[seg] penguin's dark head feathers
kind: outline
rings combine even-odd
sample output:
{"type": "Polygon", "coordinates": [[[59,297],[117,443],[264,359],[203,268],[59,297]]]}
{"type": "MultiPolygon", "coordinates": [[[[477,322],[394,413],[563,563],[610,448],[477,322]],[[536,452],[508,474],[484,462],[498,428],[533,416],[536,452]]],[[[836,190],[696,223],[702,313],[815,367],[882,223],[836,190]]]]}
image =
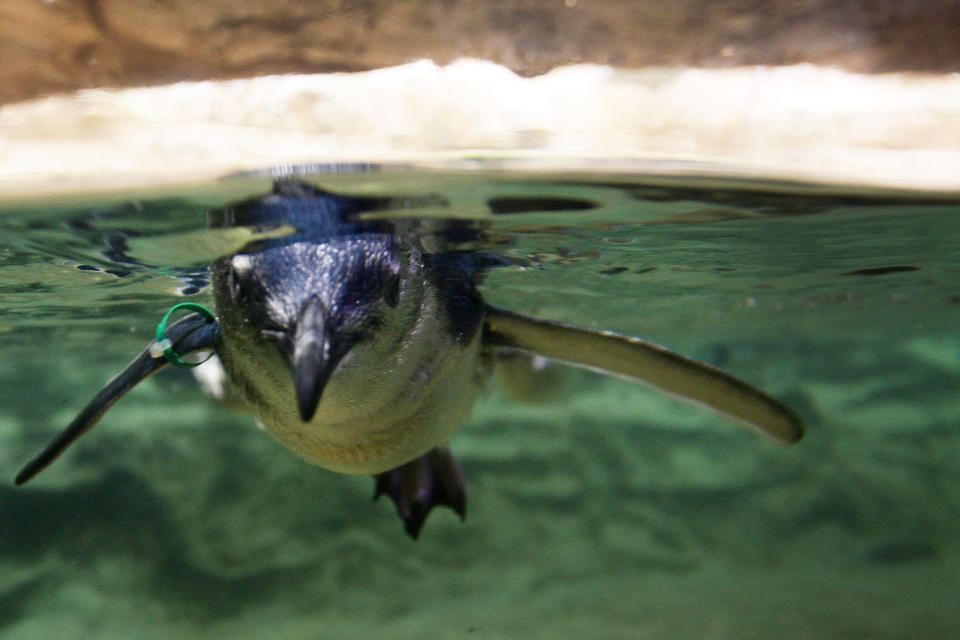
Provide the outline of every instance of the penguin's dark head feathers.
{"type": "Polygon", "coordinates": [[[272,247],[252,253],[242,253],[223,260],[220,272],[225,281],[221,289],[228,300],[218,300],[218,307],[227,304],[263,339],[274,342],[291,367],[300,415],[306,422],[311,419],[327,382],[339,364],[356,344],[368,338],[377,331],[390,308],[397,306],[401,284],[401,265],[395,239],[388,234],[359,234],[329,239],[324,243],[296,242],[272,247]]]}

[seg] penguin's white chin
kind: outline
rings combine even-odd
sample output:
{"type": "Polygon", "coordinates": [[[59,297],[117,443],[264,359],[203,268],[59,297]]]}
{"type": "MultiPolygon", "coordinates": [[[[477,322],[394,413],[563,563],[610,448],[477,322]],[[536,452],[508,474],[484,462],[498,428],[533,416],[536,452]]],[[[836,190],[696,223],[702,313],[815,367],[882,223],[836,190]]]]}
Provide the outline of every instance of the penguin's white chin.
{"type": "Polygon", "coordinates": [[[480,333],[467,344],[456,343],[446,332],[438,329],[413,332],[400,348],[387,355],[375,344],[360,343],[343,360],[324,391],[314,417],[309,423],[304,423],[291,413],[278,421],[264,420],[270,432],[297,455],[314,464],[343,473],[377,473],[395,468],[446,442],[459,424],[467,417],[484,382],[487,369],[482,362],[480,333]]]}

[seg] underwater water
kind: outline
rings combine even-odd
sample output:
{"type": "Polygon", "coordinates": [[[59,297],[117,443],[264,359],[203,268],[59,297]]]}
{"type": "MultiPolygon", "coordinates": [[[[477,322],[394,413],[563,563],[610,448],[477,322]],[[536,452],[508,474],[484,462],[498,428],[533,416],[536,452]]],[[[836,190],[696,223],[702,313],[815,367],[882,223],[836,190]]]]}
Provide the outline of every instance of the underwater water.
{"type": "Polygon", "coordinates": [[[254,426],[251,418],[208,402],[186,370],[167,368],[137,387],[51,467],[25,487],[13,487],[13,476],[150,340],[163,313],[178,301],[212,304],[205,265],[276,229],[207,226],[213,210],[271,190],[266,177],[239,178],[180,193],[125,194],[69,203],[2,205],[0,227],[0,473],[0,638],[374,638],[951,638],[960,623],[960,330],[960,203],[904,194],[826,193],[784,184],[665,182],[639,176],[586,176],[383,170],[304,177],[329,191],[390,201],[372,215],[407,220],[427,250],[436,245],[486,255],[489,266],[480,288],[485,301],[520,313],[643,337],[722,368],[781,399],[803,418],[807,436],[794,446],[777,446],[718,417],[633,384],[577,370],[550,369],[537,380],[543,397],[525,404],[493,383],[450,443],[468,479],[468,516],[463,523],[448,509],[434,510],[417,542],[406,536],[389,500],[371,501],[371,478],[335,474],[302,462],[254,426]]]}

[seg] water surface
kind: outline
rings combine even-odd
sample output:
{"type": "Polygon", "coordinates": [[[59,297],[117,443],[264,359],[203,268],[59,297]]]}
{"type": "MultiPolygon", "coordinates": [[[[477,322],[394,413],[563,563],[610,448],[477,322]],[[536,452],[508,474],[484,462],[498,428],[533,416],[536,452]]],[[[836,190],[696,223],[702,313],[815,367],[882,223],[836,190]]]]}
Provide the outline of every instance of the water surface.
{"type": "Polygon", "coordinates": [[[778,447],[715,417],[622,381],[576,371],[549,380],[558,391],[539,404],[517,403],[494,384],[451,442],[470,483],[466,523],[444,510],[433,512],[418,542],[407,539],[388,502],[371,503],[372,480],[329,473],[299,461],[240,415],[208,403],[184,370],[163,371],[123,399],[93,431],[30,485],[14,489],[12,475],[151,339],[158,320],[173,303],[189,300],[212,305],[204,268],[212,259],[239,249],[263,228],[207,228],[210,210],[270,190],[269,178],[241,178],[182,193],[122,194],[93,201],[6,205],[0,222],[0,468],[10,481],[0,487],[0,638],[257,637],[312,638],[557,638],[947,638],[960,622],[953,600],[960,584],[960,333],[960,203],[905,194],[821,193],[792,185],[661,183],[642,177],[381,171],[314,175],[309,181],[333,192],[389,199],[376,216],[402,218],[428,249],[440,244],[489,256],[482,292],[488,302],[519,312],[644,337],[728,370],[789,403],[807,423],[807,437],[794,447],[778,447]],[[441,233],[455,218],[469,234],[441,233]]]}

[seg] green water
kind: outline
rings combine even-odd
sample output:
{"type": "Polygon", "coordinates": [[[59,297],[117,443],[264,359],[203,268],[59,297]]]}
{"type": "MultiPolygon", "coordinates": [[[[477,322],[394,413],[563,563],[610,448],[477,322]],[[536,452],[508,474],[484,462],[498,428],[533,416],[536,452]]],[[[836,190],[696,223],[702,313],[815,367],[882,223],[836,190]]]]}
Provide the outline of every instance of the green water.
{"type": "Polygon", "coordinates": [[[165,309],[185,299],[211,304],[202,275],[211,258],[236,250],[256,230],[206,230],[207,210],[269,189],[269,181],[241,180],[161,197],[126,194],[73,203],[4,205],[0,228],[0,469],[8,481],[0,486],[0,638],[951,638],[960,624],[956,598],[960,581],[960,204],[909,197],[795,193],[783,185],[670,185],[634,178],[378,172],[317,177],[311,181],[338,192],[397,196],[395,213],[428,228],[449,217],[468,219],[482,232],[464,246],[499,258],[481,288],[488,302],[523,313],[644,337],[721,367],[792,405],[807,424],[807,437],[794,447],[778,447],[718,418],[628,383],[577,371],[550,380],[557,392],[540,404],[517,403],[493,385],[451,442],[470,484],[465,524],[445,509],[433,512],[418,542],[407,538],[388,501],[372,502],[372,480],[334,474],[299,461],[242,416],[208,403],[186,371],[166,370],[130,392],[93,430],[34,482],[15,489],[12,477],[148,341],[165,309]]]}

